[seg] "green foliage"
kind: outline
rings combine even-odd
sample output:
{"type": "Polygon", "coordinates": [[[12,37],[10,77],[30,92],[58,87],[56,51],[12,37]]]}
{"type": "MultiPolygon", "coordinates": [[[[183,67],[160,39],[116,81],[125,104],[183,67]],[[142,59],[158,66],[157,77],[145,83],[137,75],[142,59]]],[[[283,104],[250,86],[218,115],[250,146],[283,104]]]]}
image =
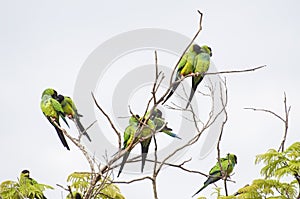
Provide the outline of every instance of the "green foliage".
{"type": "Polygon", "coordinates": [[[285,151],[281,152],[277,152],[276,150],[272,149],[267,152],[268,153],[258,155],[256,158],[256,163],[258,163],[262,162],[266,165],[261,169],[261,174],[266,177],[272,176],[277,178],[279,179],[285,176],[293,176],[299,174],[300,168],[300,142],[296,142],[286,149],[285,151]]]}
{"type": "Polygon", "coordinates": [[[5,181],[0,184],[0,196],[4,199],[17,199],[21,198],[19,193],[18,192],[18,183],[13,181],[8,181],[10,180],[6,181],[5,181]]]}
{"type": "Polygon", "coordinates": [[[257,179],[253,181],[251,185],[248,185],[238,190],[239,191],[235,194],[239,196],[236,198],[258,198],[256,199],[265,198],[269,198],[267,199],[276,198],[286,199],[289,198],[296,198],[297,192],[295,188],[295,185],[292,185],[288,183],[280,182],[279,180],[269,179],[257,179]]]}
{"type": "Polygon", "coordinates": [[[261,175],[265,177],[264,179],[257,179],[253,181],[251,185],[248,185],[238,190],[239,191],[235,194],[239,197],[236,198],[256,198],[258,199],[263,198],[272,199],[279,198],[283,199],[292,198],[297,198],[299,193],[297,190],[297,187],[299,191],[299,182],[297,180],[297,176],[299,176],[300,170],[300,142],[296,142],[289,147],[283,152],[279,152],[273,149],[268,150],[268,152],[263,154],[257,155],[255,162],[256,164],[261,163],[265,164],[261,170],[261,175]],[[283,181],[282,177],[296,178],[288,183],[283,181]]]}
{"type": "MultiPolygon", "coordinates": [[[[93,191],[93,198],[98,199],[125,199],[125,198],[121,193],[119,188],[115,185],[111,183],[109,179],[105,179],[107,180],[99,180],[96,185],[93,191]]],[[[74,172],[68,176],[67,181],[72,183],[70,186],[72,191],[75,191],[74,190],[82,195],[84,195],[87,191],[90,185],[91,179],[91,175],[90,173],[82,172],[74,172]]],[[[68,197],[70,198],[70,194],[68,197]]]]}
{"type": "Polygon", "coordinates": [[[31,183],[30,181],[19,180],[18,182],[7,180],[9,181],[5,181],[0,184],[0,196],[4,199],[22,199],[26,198],[33,199],[33,198],[42,199],[44,198],[43,191],[46,189],[53,189],[50,185],[40,184],[35,181],[35,183],[31,183]]]}

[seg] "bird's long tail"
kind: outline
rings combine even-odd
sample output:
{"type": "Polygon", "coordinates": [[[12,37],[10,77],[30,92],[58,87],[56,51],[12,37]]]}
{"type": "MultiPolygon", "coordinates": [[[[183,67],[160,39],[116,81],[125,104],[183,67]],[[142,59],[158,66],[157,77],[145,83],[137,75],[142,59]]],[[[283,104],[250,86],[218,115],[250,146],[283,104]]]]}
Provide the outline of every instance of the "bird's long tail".
{"type": "Polygon", "coordinates": [[[205,188],[209,185],[208,184],[204,184],[204,186],[199,189],[192,197],[193,197],[199,193],[205,188]]]}
{"type": "Polygon", "coordinates": [[[85,129],[80,121],[80,118],[79,117],[75,117],[74,122],[75,122],[77,127],[79,128],[81,134],[82,132],[84,136],[86,136],[87,139],[91,142],[92,141],[89,135],[87,134],[86,129],[85,129]]]}
{"type": "Polygon", "coordinates": [[[118,174],[117,176],[118,178],[121,173],[128,158],[130,153],[129,151],[126,151],[124,155],[123,154],[123,158],[118,174]]]}
{"type": "Polygon", "coordinates": [[[166,98],[163,102],[162,105],[172,96],[179,85],[180,83],[178,75],[177,77],[176,75],[175,82],[173,82],[173,84],[172,88],[171,88],[169,93],[166,98]]]}
{"type": "Polygon", "coordinates": [[[194,77],[193,79],[191,92],[189,97],[188,102],[186,106],[186,110],[187,109],[191,102],[198,86],[203,79],[202,75],[199,80],[196,82],[194,81],[194,77]]]}
{"type": "Polygon", "coordinates": [[[164,127],[162,131],[163,132],[168,135],[175,138],[182,139],[174,133],[172,133],[172,129],[168,127],[164,127]]]}
{"type": "Polygon", "coordinates": [[[217,175],[215,174],[219,175],[214,177],[213,176],[209,177],[204,183],[203,187],[196,192],[192,197],[194,197],[196,195],[209,185],[221,179],[220,176],[221,174],[218,172],[214,173],[211,173],[211,175],[217,175]]]}
{"type": "Polygon", "coordinates": [[[141,142],[142,158],[141,172],[143,173],[144,168],[147,156],[149,149],[149,148],[151,141],[151,137],[147,142],[146,140],[147,144],[145,144],[141,142]]]}
{"type": "Polygon", "coordinates": [[[67,150],[71,150],[70,149],[66,140],[63,133],[59,128],[55,126],[56,131],[63,145],[63,146],[67,148],[67,150]]]}
{"type": "Polygon", "coordinates": [[[68,127],[69,128],[70,128],[68,123],[66,119],[64,114],[62,114],[60,115],[63,120],[68,127]]]}

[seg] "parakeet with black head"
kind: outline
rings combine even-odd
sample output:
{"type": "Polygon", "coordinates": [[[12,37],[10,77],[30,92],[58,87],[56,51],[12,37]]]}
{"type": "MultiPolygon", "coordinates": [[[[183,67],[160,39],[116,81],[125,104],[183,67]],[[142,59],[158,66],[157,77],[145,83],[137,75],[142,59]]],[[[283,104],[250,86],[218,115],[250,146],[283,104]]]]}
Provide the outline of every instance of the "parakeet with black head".
{"type": "Polygon", "coordinates": [[[201,49],[199,45],[195,44],[194,44],[189,47],[189,49],[185,53],[179,62],[177,66],[177,70],[175,75],[175,79],[173,83],[173,85],[169,93],[166,98],[163,102],[162,104],[164,104],[173,94],[181,82],[178,80],[185,76],[190,74],[193,73],[194,69],[194,62],[196,55],[198,55],[199,54],[201,49]]]}
{"type": "Polygon", "coordinates": [[[194,67],[193,70],[194,75],[192,78],[192,86],[191,91],[186,108],[188,108],[189,104],[190,104],[198,86],[203,79],[205,74],[208,70],[210,65],[210,57],[212,56],[212,52],[211,48],[206,45],[202,45],[201,48],[200,53],[195,56],[193,67],[194,67]]]}
{"type": "MultiPolygon", "coordinates": [[[[148,136],[151,135],[155,130],[155,126],[150,118],[147,122],[147,125],[142,125],[143,122],[145,122],[145,118],[142,118],[138,115],[134,115],[136,116],[131,116],[129,120],[129,126],[125,129],[124,134],[123,150],[127,148],[132,142],[136,142],[137,140],[141,138],[146,138],[140,142],[141,148],[141,154],[142,158],[141,167],[141,171],[142,173],[145,165],[146,159],[151,141],[152,136],[148,136]],[[135,134],[139,131],[139,135],[135,138],[135,134]]],[[[125,152],[119,171],[117,176],[119,177],[120,173],[121,173],[130,153],[130,150],[125,152]]]]}
{"type": "Polygon", "coordinates": [[[65,115],[61,105],[56,99],[57,97],[57,93],[54,89],[50,88],[48,88],[43,91],[41,100],[40,107],[43,113],[51,124],[53,125],[63,145],[63,146],[67,148],[67,150],[71,150],[70,149],[65,138],[63,133],[54,123],[54,122],[58,125],[60,126],[59,119],[60,118],[62,118],[67,125],[68,126],[69,126],[65,118],[65,115]]]}
{"type": "Polygon", "coordinates": [[[74,102],[70,97],[61,95],[58,95],[57,97],[57,101],[60,102],[61,105],[64,112],[66,116],[76,124],[82,134],[87,137],[87,138],[91,143],[91,139],[90,137],[85,130],[85,129],[80,121],[80,117],[82,117],[82,115],[78,113],[77,107],[76,106],[74,102]]]}
{"type": "Polygon", "coordinates": [[[203,187],[198,190],[192,197],[193,197],[200,192],[209,185],[219,180],[223,177],[222,174],[228,176],[231,174],[234,168],[237,163],[237,159],[236,155],[232,154],[229,153],[225,158],[221,158],[219,163],[219,161],[217,161],[217,162],[213,168],[209,171],[209,176],[207,180],[204,183],[203,187]],[[220,165],[221,163],[221,167],[220,165]]]}
{"type": "Polygon", "coordinates": [[[43,194],[42,189],[41,191],[38,187],[38,182],[32,178],[31,179],[29,170],[23,170],[20,175],[20,177],[19,182],[20,186],[30,189],[36,190],[35,193],[31,192],[27,193],[29,194],[24,197],[39,199],[47,199],[43,194]],[[34,186],[34,188],[29,188],[29,186],[34,186]]]}

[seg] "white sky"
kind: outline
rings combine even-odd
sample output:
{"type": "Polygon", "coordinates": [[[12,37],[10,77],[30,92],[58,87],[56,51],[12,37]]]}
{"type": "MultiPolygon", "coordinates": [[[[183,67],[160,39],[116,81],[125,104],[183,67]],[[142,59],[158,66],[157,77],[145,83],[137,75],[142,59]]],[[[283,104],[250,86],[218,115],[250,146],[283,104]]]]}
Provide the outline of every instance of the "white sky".
{"type": "MultiPolygon", "coordinates": [[[[0,182],[10,179],[16,180],[21,170],[29,168],[32,176],[40,182],[54,186],[56,191],[47,191],[48,198],[61,198],[61,191],[55,184],[66,185],[66,178],[72,171],[88,170],[88,165],[81,153],[70,142],[71,152],[64,149],[55,132],[43,115],[39,107],[41,92],[48,87],[52,87],[65,94],[72,95],[79,70],[91,52],[103,42],[120,33],[141,28],[159,28],[173,30],[191,38],[196,31],[198,22],[197,8],[204,13],[203,30],[197,41],[208,44],[213,50],[213,61],[219,70],[243,69],[266,64],[267,68],[252,73],[227,75],[229,94],[229,117],[221,147],[223,154],[230,152],[237,154],[238,162],[233,179],[238,183],[229,185],[230,194],[259,176],[259,166],[254,165],[255,155],[263,152],[272,147],[277,149],[282,138],[283,126],[280,121],[264,113],[245,111],[243,107],[261,107],[283,114],[283,92],[287,94],[288,102],[292,107],[287,145],[299,140],[299,119],[300,111],[298,47],[300,44],[299,1],[240,1],[236,0],[224,1],[186,1],[178,3],[168,0],[163,2],[156,0],[144,2],[135,0],[119,2],[95,1],[36,1],[0,1],[0,87],[2,95],[0,102],[2,106],[0,151],[1,157],[0,182]]],[[[187,174],[175,169],[165,169],[158,179],[159,198],[188,198],[201,187],[205,180],[202,176],[187,174]]],[[[153,198],[150,182],[119,186],[126,198],[153,198]]],[[[202,161],[195,157],[187,167],[206,172],[215,164],[216,152],[215,151],[202,161]]],[[[197,157],[198,149],[193,147],[182,159],[187,159],[192,156],[197,157]]],[[[211,186],[202,193],[208,197],[212,191],[211,186]]],[[[124,174],[121,179],[130,179],[138,176],[124,174]]],[[[74,126],[72,126],[70,131],[74,131],[74,126]]]]}

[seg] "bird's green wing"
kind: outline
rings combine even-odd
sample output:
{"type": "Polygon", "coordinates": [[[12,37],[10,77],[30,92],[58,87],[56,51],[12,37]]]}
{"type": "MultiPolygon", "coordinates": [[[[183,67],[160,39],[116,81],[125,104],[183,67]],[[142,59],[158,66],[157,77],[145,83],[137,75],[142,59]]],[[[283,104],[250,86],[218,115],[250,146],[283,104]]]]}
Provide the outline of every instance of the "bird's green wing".
{"type": "Polygon", "coordinates": [[[208,174],[212,176],[218,174],[216,173],[220,173],[220,171],[221,171],[219,162],[217,162],[214,167],[213,166],[209,172],[210,173],[208,174]]]}
{"type": "MultiPolygon", "coordinates": [[[[125,129],[123,137],[124,138],[123,145],[123,149],[125,149],[129,146],[131,142],[133,142],[135,131],[136,133],[137,127],[136,123],[133,122],[125,129]]],[[[123,157],[119,171],[117,175],[117,177],[119,177],[129,156],[130,152],[130,150],[129,150],[124,153],[123,157]]],[[[130,119],[131,123],[134,117],[132,116],[130,119]]]]}
{"type": "Polygon", "coordinates": [[[62,107],[60,103],[56,100],[52,98],[49,99],[54,109],[58,112],[64,113],[62,112],[64,112],[62,107]]]}
{"type": "Polygon", "coordinates": [[[63,120],[67,125],[69,128],[69,126],[65,118],[65,115],[62,107],[60,103],[56,100],[52,98],[50,98],[50,100],[51,104],[54,109],[63,120]]]}
{"type": "Polygon", "coordinates": [[[186,53],[186,61],[180,72],[180,76],[181,75],[185,76],[193,72],[194,68],[194,62],[196,54],[195,52],[190,52],[186,53]]]}
{"type": "Polygon", "coordinates": [[[124,138],[123,147],[124,149],[129,146],[129,144],[133,141],[134,135],[136,131],[137,127],[133,125],[130,125],[125,129],[123,137],[124,138]]]}
{"type": "Polygon", "coordinates": [[[177,70],[179,74],[180,72],[183,68],[185,65],[187,61],[188,55],[186,52],[180,60],[177,66],[177,70]]]}

